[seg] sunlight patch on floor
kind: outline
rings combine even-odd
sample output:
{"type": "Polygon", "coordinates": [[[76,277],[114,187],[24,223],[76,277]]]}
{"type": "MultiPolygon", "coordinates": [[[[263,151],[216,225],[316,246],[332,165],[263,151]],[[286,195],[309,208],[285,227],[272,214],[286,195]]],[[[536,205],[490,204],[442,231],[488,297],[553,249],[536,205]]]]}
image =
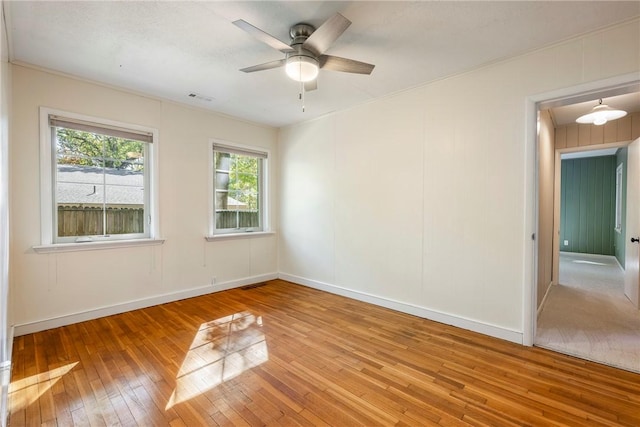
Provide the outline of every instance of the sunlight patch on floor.
{"type": "Polygon", "coordinates": [[[60,379],[74,368],[80,362],[75,362],[38,374],[34,375],[12,382],[9,387],[9,412],[15,412],[23,409],[30,405],[41,397],[45,393],[60,379]]]}
{"type": "Polygon", "coordinates": [[[165,409],[167,410],[178,404],[210,390],[220,384],[241,374],[247,370],[263,363],[268,360],[268,351],[265,337],[262,331],[262,317],[248,312],[241,312],[202,324],[195,336],[188,352],[177,375],[175,388],[165,409]]]}
{"type": "Polygon", "coordinates": [[[605,266],[609,264],[604,263],[591,261],[581,260],[574,260],[573,263],[581,264],[598,265],[605,266]]]}

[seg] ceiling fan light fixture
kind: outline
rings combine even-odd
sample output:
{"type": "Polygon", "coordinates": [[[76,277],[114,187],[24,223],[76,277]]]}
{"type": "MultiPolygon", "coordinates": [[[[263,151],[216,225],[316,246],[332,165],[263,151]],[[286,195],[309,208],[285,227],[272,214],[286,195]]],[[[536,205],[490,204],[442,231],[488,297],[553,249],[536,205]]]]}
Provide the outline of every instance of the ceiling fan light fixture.
{"type": "Polygon", "coordinates": [[[308,56],[300,55],[295,55],[287,58],[285,68],[286,74],[295,81],[300,82],[308,82],[313,80],[318,76],[319,70],[319,64],[316,59],[308,56]]]}
{"type": "Polygon", "coordinates": [[[627,112],[623,110],[614,109],[605,104],[602,104],[602,99],[599,100],[599,105],[595,106],[592,111],[587,114],[581,116],[575,121],[578,123],[584,124],[603,125],[609,121],[618,119],[623,117],[627,115],[627,112]]]}

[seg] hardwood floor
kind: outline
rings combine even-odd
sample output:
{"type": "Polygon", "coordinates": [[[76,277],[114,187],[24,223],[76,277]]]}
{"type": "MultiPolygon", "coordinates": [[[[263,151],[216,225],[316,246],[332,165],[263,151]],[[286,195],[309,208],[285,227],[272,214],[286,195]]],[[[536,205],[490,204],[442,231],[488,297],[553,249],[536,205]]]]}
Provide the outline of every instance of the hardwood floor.
{"type": "Polygon", "coordinates": [[[36,425],[55,426],[87,425],[162,426],[239,425],[320,425],[324,426],[377,425],[419,426],[430,425],[640,425],[640,375],[557,354],[540,348],[529,348],[278,280],[259,287],[227,291],[94,320],[16,338],[14,342],[12,383],[9,400],[10,426],[36,425]]]}

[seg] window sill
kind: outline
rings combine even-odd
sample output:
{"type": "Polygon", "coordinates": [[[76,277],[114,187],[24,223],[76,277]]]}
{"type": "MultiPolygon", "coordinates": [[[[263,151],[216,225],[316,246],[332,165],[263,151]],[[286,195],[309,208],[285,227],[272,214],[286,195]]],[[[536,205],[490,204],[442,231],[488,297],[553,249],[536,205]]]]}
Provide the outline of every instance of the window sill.
{"type": "Polygon", "coordinates": [[[123,240],[101,241],[64,243],[33,246],[32,249],[37,253],[50,253],[69,252],[89,250],[98,250],[128,247],[162,245],[166,239],[136,239],[134,240],[123,240]]]}
{"type": "Polygon", "coordinates": [[[233,233],[213,235],[209,235],[205,236],[206,241],[209,242],[219,241],[226,240],[241,239],[261,237],[275,236],[275,232],[271,231],[261,231],[259,232],[251,232],[233,233]]]}

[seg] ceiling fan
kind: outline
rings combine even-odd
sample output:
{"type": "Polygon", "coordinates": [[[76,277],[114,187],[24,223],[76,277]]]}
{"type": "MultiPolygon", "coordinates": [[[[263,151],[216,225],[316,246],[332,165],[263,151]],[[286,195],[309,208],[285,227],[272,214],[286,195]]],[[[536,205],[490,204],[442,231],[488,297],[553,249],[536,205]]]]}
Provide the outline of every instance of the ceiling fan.
{"type": "Polygon", "coordinates": [[[350,59],[324,54],[334,41],[347,29],[351,22],[341,14],[336,13],[318,28],[306,23],[298,23],[290,28],[291,43],[287,44],[243,20],[235,20],[233,24],[275,49],[285,54],[285,58],[241,69],[245,73],[267,70],[284,66],[287,74],[290,78],[303,84],[305,92],[317,89],[317,82],[316,78],[320,69],[370,75],[376,65],[370,64],[350,59]]]}

